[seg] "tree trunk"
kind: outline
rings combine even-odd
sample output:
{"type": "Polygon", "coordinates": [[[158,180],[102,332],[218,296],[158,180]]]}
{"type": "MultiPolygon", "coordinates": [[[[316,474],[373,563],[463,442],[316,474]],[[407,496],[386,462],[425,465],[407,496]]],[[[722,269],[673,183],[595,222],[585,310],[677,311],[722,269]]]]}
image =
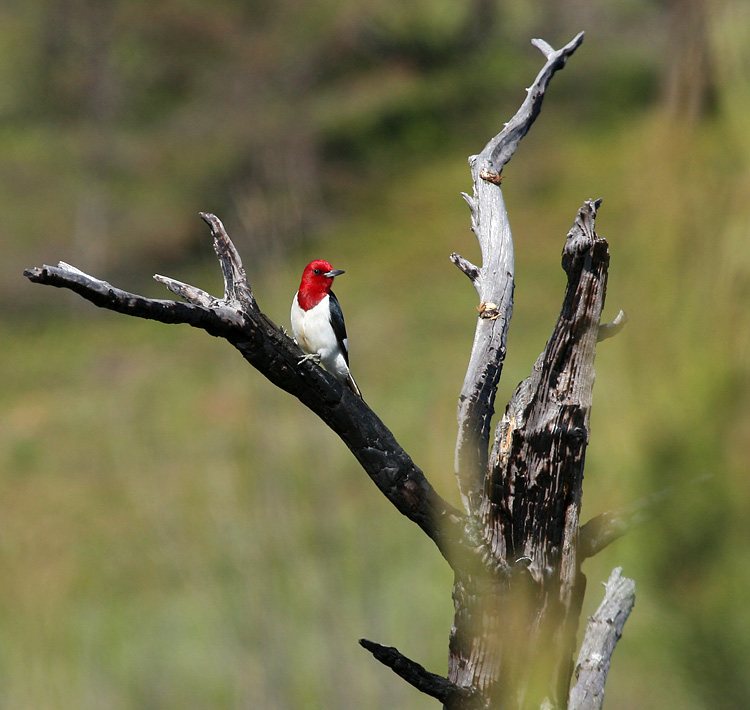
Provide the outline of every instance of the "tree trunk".
{"type": "Polygon", "coordinates": [[[499,707],[539,707],[545,699],[555,707],[561,707],[567,695],[578,620],[585,587],[578,554],[579,512],[594,374],[593,363],[601,313],[604,303],[609,256],[606,242],[594,233],[594,219],[599,202],[587,201],[566,240],[562,263],[568,275],[568,286],[559,320],[530,377],[519,385],[497,427],[480,504],[471,514],[480,522],[482,539],[494,559],[505,562],[510,571],[501,581],[474,574],[457,574],[454,592],[456,612],[451,641],[450,680],[461,686],[477,687],[499,707]],[[494,633],[480,633],[482,629],[495,629],[494,633]]]}

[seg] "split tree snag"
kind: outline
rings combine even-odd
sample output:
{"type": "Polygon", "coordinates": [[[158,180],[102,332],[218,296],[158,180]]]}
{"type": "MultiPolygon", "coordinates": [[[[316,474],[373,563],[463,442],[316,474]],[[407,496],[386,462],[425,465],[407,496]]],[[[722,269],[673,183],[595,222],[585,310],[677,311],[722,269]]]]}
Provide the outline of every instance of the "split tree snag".
{"type": "Polygon", "coordinates": [[[502,560],[512,569],[510,585],[487,576],[456,574],[454,597],[456,612],[452,636],[449,680],[460,686],[479,687],[501,707],[539,707],[545,700],[560,708],[568,694],[576,632],[585,586],[578,552],[579,514],[594,374],[593,364],[605,294],[609,256],[607,242],[595,235],[594,221],[600,201],[586,201],[566,239],[562,260],[568,283],[561,313],[546,347],[528,378],[517,387],[495,432],[478,516],[484,540],[494,559],[502,560]],[[477,633],[477,626],[497,629],[490,648],[477,633]]]}
{"type": "Polygon", "coordinates": [[[424,475],[369,406],[313,362],[300,363],[303,353],[288,336],[265,316],[256,301],[238,253],[217,216],[200,214],[209,226],[224,278],[224,297],[217,298],[196,287],[162,276],[154,277],[186,302],[150,299],[118,289],[65,263],[31,269],[24,273],[33,282],[71,289],[100,307],[166,323],[185,323],[228,341],[270,381],[299,399],[340,437],[387,499],[431,538],[454,571],[455,616],[450,638],[448,678],[432,673],[389,646],[362,639],[359,643],[406,681],[452,710],[503,708],[599,708],[609,661],[633,601],[632,582],[612,573],[604,604],[589,622],[576,672],[577,684],[569,696],[577,628],[585,586],[580,563],[621,535],[629,515],[605,513],[579,529],[584,459],[588,438],[596,343],[623,327],[624,313],[611,324],[599,325],[604,305],[609,255],[607,243],[594,232],[599,201],[584,202],[562,249],[567,285],[561,313],[549,341],[527,378],[517,387],[490,441],[491,422],[513,303],[513,244],[500,186],[502,170],[537,116],[549,82],[583,41],[582,32],[560,51],[534,39],[546,61],[518,112],[478,155],[469,159],[475,188],[472,196],[465,195],[483,258],[480,267],[453,253],[452,260],[471,280],[479,295],[479,316],[468,369],[459,400],[455,467],[465,511],[457,510],[438,495],[424,475]],[[605,633],[611,618],[615,633],[605,633]]]}

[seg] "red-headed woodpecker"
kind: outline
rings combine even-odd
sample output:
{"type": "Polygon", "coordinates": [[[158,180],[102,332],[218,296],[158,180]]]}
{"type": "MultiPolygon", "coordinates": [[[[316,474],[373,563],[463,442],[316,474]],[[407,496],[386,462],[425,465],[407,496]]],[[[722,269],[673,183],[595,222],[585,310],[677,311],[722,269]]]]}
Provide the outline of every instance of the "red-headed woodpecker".
{"type": "Polygon", "coordinates": [[[293,300],[291,308],[291,325],[294,338],[306,355],[299,361],[312,360],[323,365],[334,377],[347,386],[358,396],[362,396],[349,370],[348,345],[346,330],[342,311],[338,301],[331,289],[334,277],[345,272],[341,270],[334,270],[328,262],[321,260],[314,260],[307,265],[303,273],[299,289],[293,300]]]}

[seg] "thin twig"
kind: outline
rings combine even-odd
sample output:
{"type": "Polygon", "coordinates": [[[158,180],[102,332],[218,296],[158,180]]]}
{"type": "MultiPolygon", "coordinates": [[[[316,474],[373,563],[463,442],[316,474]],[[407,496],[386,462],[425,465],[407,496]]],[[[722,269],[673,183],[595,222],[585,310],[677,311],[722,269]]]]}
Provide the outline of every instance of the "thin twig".
{"type": "Polygon", "coordinates": [[[451,261],[465,274],[469,277],[472,282],[475,283],[480,273],[479,267],[478,267],[457,253],[452,253],[450,256],[451,261]]]}
{"type": "Polygon", "coordinates": [[[601,342],[617,335],[624,327],[627,324],[628,320],[627,314],[621,308],[617,316],[610,322],[599,325],[598,341],[601,342]]]}

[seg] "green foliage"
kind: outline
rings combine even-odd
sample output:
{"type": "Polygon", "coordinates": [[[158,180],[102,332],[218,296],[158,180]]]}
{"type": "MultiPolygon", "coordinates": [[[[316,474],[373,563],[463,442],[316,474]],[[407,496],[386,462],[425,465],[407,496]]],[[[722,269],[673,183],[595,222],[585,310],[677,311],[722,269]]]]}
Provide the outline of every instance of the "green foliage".
{"type": "MultiPolygon", "coordinates": [[[[464,156],[477,151],[515,108],[540,63],[525,37],[567,41],[581,26],[581,18],[543,6],[503,3],[483,42],[469,43],[468,4],[418,3],[404,16],[396,2],[224,3],[175,1],[151,6],[129,1],[105,4],[47,2],[13,7],[0,28],[0,110],[4,275],[0,404],[0,705],[6,708],[329,708],[434,707],[356,647],[360,636],[395,645],[433,670],[443,673],[452,611],[449,570],[426,539],[383,500],[339,441],[296,402],[270,387],[227,346],[200,333],[104,314],[63,294],[20,282],[21,267],[61,258],[130,288],[126,267],[145,277],[157,270],[218,291],[216,268],[198,209],[225,210],[261,305],[276,322],[285,324],[302,263],[321,255],[347,272],[336,289],[348,319],[354,372],[365,396],[443,495],[458,504],[452,472],[455,408],[476,318],[474,290],[446,258],[452,250],[479,260],[459,191],[471,188],[464,156]],[[109,59],[117,91],[96,108],[90,63],[105,22],[112,23],[109,59]],[[285,261],[264,259],[273,248],[247,222],[263,208],[294,251],[285,261]]],[[[529,369],[554,324],[565,284],[558,260],[565,234],[584,198],[604,197],[597,225],[613,252],[607,311],[627,310],[631,322],[617,339],[601,344],[586,473],[584,519],[664,489],[671,491],[651,520],[587,564],[590,610],[599,602],[598,584],[617,563],[637,582],[637,602],[613,661],[607,708],[743,708],[750,705],[747,675],[750,563],[745,555],[750,442],[750,246],[750,145],[745,128],[750,102],[746,79],[748,11],[742,3],[717,3],[708,26],[714,100],[700,120],[680,120],[659,102],[670,58],[655,29],[670,4],[601,3],[586,27],[587,41],[552,85],[540,118],[506,170],[503,186],[516,241],[516,304],[498,410],[529,369]]]]}

